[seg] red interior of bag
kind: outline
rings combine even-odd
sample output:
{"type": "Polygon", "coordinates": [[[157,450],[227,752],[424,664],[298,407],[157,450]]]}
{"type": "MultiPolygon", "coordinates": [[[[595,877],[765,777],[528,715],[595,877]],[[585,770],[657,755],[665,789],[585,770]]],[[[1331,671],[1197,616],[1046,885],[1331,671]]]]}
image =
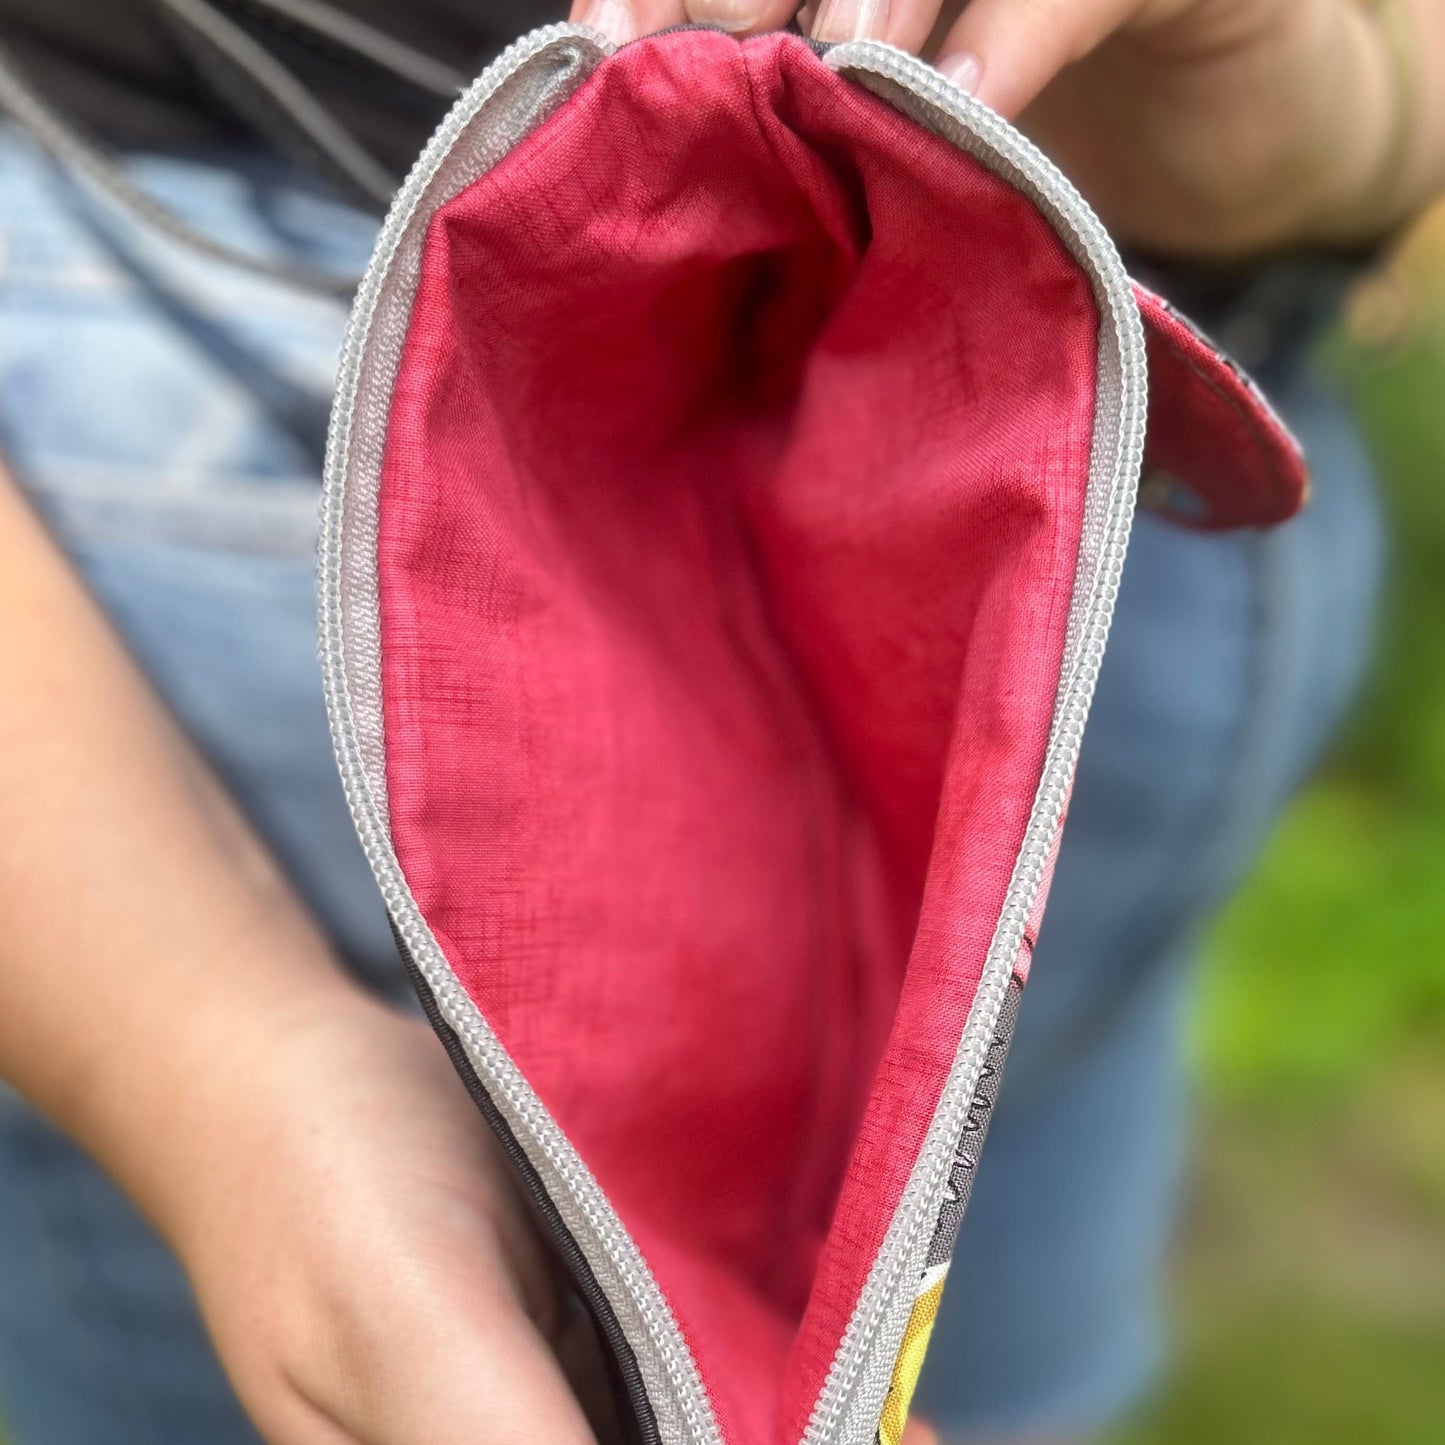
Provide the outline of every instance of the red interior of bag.
{"type": "Polygon", "coordinates": [[[1092,428],[1098,315],[1086,278],[1033,206],[978,164],[832,73],[798,39],[681,32],[625,48],[506,160],[451,201],[433,222],[389,421],[379,535],[390,823],[405,875],[456,973],[604,1188],[645,1255],[686,1334],[731,1445],[789,1445],[799,1437],[911,1166],[959,1040],[1041,773],[1079,539],[1092,428]]]}
{"type": "Polygon", "coordinates": [[[1277,524],[1296,514],[1308,494],[1308,472],[1299,446],[1253,383],[1165,301],[1137,284],[1135,290],[1145,324],[1151,404],[1149,411],[1145,477],[1139,501],[1187,526],[1211,530],[1277,524]]]}

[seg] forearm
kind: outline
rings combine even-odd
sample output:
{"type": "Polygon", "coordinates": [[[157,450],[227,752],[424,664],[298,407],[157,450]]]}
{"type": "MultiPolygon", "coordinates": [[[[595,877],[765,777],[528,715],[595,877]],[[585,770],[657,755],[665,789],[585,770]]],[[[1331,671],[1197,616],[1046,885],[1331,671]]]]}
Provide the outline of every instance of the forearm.
{"type": "Polygon", "coordinates": [[[1445,0],[1380,0],[1372,8],[1353,0],[1090,0],[1100,6],[1140,4],[1134,14],[1078,63],[1065,66],[1023,117],[1023,123],[1082,190],[1123,244],[1161,255],[1214,259],[1237,259],[1303,248],[1355,247],[1388,235],[1445,189],[1445,0]]]}
{"type": "MultiPolygon", "coordinates": [[[[1220,173],[1221,193],[1213,199],[1221,233],[1239,238],[1227,251],[1278,250],[1304,246],[1349,246],[1373,242],[1409,220],[1445,189],[1445,0],[1290,0],[1274,9],[1282,29],[1278,45],[1257,47],[1251,62],[1233,67],[1232,82],[1258,102],[1225,103],[1224,114],[1261,136],[1253,169],[1248,135],[1235,135],[1230,148],[1243,159],[1232,197],[1229,172],[1220,173]]],[[[1208,67],[1193,71],[1193,84],[1209,84],[1208,67]]]]}
{"type": "Polygon", "coordinates": [[[248,1055],[264,1052],[269,1037],[359,999],[268,855],[171,720],[12,484],[0,474],[0,805],[0,912],[0,1073],[102,1161],[152,1214],[168,1225],[189,1145],[211,1129],[208,1075],[220,1089],[244,1080],[248,1055]]]}
{"type": "Polygon", "coordinates": [[[1445,191],[1445,0],[1378,0],[1349,8],[1348,44],[1356,51],[1353,69],[1347,65],[1341,78],[1356,94],[1342,101],[1340,90],[1321,85],[1317,100],[1322,117],[1322,131],[1335,151],[1351,158],[1352,164],[1341,167],[1336,195],[1314,216],[1315,235],[1307,218],[1303,239],[1346,242],[1373,240],[1406,222],[1445,191]]]}
{"type": "Polygon", "coordinates": [[[1407,22],[1400,32],[1397,66],[1404,71],[1404,100],[1407,134],[1395,202],[1399,216],[1407,218],[1435,199],[1445,195],[1445,0],[1404,0],[1403,12],[1407,22]]]}

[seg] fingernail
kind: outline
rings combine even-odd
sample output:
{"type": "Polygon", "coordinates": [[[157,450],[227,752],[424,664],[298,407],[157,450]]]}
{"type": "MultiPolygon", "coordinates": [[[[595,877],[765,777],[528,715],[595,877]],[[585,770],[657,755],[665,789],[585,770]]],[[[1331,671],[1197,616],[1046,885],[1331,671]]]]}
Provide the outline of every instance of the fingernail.
{"type": "Polygon", "coordinates": [[[756,0],[687,0],[685,9],[688,19],[695,24],[714,25],[732,33],[743,33],[756,27],[763,17],[763,6],[756,0]]]}
{"type": "Polygon", "coordinates": [[[615,45],[623,45],[636,38],[637,30],[630,7],[621,0],[591,0],[580,16],[579,23],[596,31],[615,45]]]}
{"type": "Polygon", "coordinates": [[[822,42],[839,42],[867,38],[882,39],[888,19],[889,0],[823,0],[811,36],[822,42]]]}
{"type": "Polygon", "coordinates": [[[976,93],[981,75],[981,64],[977,56],[970,52],[962,52],[954,55],[941,58],[937,64],[938,70],[961,89],[971,94],[976,93]]]}

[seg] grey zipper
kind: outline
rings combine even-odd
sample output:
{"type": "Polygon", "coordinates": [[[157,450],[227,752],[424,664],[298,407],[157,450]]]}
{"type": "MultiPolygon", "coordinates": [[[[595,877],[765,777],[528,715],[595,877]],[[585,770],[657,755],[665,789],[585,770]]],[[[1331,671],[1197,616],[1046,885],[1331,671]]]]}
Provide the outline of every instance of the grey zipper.
{"type": "Polygon", "coordinates": [[[343,344],[324,475],[319,565],[320,653],[333,742],[353,819],[394,926],[448,1026],[558,1207],[558,1214],[608,1296],[637,1359],[663,1440],[691,1445],[721,1445],[721,1434],[694,1362],[652,1273],[597,1184],[457,981],[411,895],[392,848],[387,820],[379,690],[379,644],[375,568],[376,499],[388,399],[411,299],[426,221],[442,202],[485,171],[575,89],[611,48],[590,29],[564,24],[539,29],[513,45],[477,79],[447,116],[396,195],[363,278],[343,344]],[[449,172],[463,140],[474,140],[470,162],[449,172]],[[468,134],[482,120],[487,126],[476,138],[468,134]]]}
{"type": "MultiPolygon", "coordinates": [[[[417,230],[444,200],[485,170],[577,88],[612,47],[584,27],[557,24],[535,32],[509,48],[467,91],[440,127],[395,199],[360,288],[343,349],[325,476],[320,567],[321,655],[336,753],[356,826],[396,927],[446,1022],[517,1136],[618,1313],[668,1445],[722,1445],[721,1432],[698,1371],[660,1289],[610,1204],[456,980],[410,894],[392,849],[386,815],[374,567],[376,491],[390,386],[415,279],[417,230]],[[459,169],[453,151],[465,139],[470,161],[459,169]]],[[[951,1160],[974,1101],[1017,956],[1067,799],[1121,574],[1143,451],[1146,383],[1142,328],[1128,277],[1106,232],[1074,189],[1028,140],[916,58],[877,42],[853,42],[831,48],[823,60],[971,154],[1035,200],[1089,276],[1100,310],[1099,393],[1082,539],[1068,623],[1063,669],[1041,781],[963,1038],[924,1144],[810,1416],[801,1445],[870,1445],[944,1192],[951,1160]]]]}
{"type": "Polygon", "coordinates": [[[1100,312],[1100,391],[1084,523],[1061,678],[1041,781],[965,1031],[925,1142],[809,1419],[801,1445],[868,1445],[872,1441],[943,1197],[951,1160],[971,1109],[1071,786],[1122,573],[1143,454],[1147,406],[1144,338],[1132,286],[1110,237],[1077,191],[1025,137],[918,58],[879,42],[850,42],[830,49],[824,63],[852,77],[1015,184],[1039,205],[1090,277],[1100,312]]]}

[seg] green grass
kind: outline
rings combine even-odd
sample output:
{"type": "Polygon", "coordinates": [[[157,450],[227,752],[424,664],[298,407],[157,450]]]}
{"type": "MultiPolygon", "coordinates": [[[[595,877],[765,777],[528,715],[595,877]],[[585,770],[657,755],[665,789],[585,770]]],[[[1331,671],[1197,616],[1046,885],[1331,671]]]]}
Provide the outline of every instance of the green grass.
{"type": "Polygon", "coordinates": [[[1207,1086],[1214,1094],[1233,1099],[1260,1094],[1314,1108],[1328,1106],[1362,1085],[1402,1047],[1427,1042],[1445,1046],[1445,973],[1433,942],[1445,939],[1445,828],[1438,819],[1405,816],[1351,777],[1330,777],[1309,790],[1285,818],[1256,878],[1219,923],[1203,988],[1200,1045],[1207,1086]]]}
{"type": "Polygon", "coordinates": [[[1162,1405],[1135,1431],[1120,1438],[1129,1445],[1166,1441],[1179,1445],[1425,1445],[1445,1440],[1445,1394],[1439,1377],[1445,1353],[1445,1328],[1413,1329],[1359,1319],[1353,1312],[1303,1306],[1266,1309],[1217,1321],[1213,1332],[1196,1335],[1179,1377],[1162,1405]]]}

